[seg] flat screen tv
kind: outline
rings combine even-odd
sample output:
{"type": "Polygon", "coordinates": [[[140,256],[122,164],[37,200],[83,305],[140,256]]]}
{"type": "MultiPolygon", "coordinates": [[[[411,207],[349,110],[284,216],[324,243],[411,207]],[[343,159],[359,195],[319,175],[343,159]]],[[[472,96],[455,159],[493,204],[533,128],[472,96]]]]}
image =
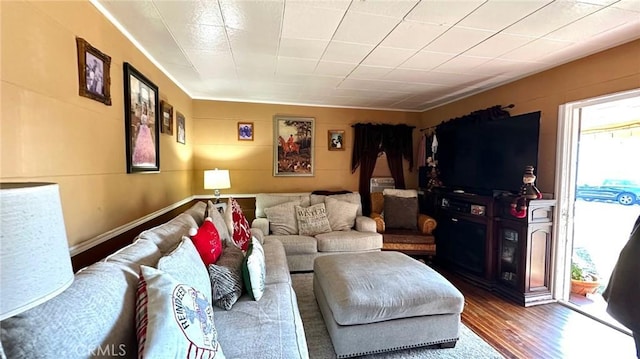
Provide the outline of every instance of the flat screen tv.
{"type": "Polygon", "coordinates": [[[472,123],[464,123],[459,126],[450,126],[443,137],[436,131],[439,141],[436,157],[440,171],[440,177],[446,189],[489,195],[496,191],[518,192],[522,184],[522,178],[525,166],[532,165],[537,171],[540,111],[531,113],[488,121],[472,123]]]}

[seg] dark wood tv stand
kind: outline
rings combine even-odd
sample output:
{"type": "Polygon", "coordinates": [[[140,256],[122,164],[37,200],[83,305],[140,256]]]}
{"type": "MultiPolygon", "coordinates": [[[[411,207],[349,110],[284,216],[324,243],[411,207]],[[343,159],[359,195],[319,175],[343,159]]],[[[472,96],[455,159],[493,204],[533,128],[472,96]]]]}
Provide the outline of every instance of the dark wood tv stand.
{"type": "Polygon", "coordinates": [[[498,292],[524,306],[547,303],[552,301],[550,286],[551,275],[550,271],[553,215],[555,200],[550,199],[528,200],[527,217],[520,219],[511,215],[509,211],[513,196],[506,195],[490,196],[467,193],[458,193],[442,190],[435,190],[421,197],[423,201],[432,201],[424,206],[433,208],[433,214],[438,222],[435,234],[438,251],[436,255],[436,263],[455,272],[461,276],[479,286],[498,292]]]}

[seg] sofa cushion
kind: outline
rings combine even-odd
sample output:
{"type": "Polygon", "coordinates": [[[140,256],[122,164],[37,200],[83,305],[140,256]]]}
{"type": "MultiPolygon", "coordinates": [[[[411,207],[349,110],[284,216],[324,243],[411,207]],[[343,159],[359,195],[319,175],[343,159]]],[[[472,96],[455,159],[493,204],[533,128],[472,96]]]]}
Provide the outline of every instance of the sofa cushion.
{"type": "Polygon", "coordinates": [[[286,255],[299,254],[313,254],[318,252],[317,243],[316,238],[310,236],[292,235],[273,235],[268,237],[277,240],[281,242],[285,249],[286,255]]]}
{"type": "Polygon", "coordinates": [[[358,192],[353,192],[355,193],[350,193],[330,195],[327,196],[323,195],[314,194],[310,195],[310,204],[312,205],[325,202],[326,204],[326,198],[331,198],[347,202],[358,205],[357,213],[358,217],[362,215],[362,208],[361,197],[358,192]]]}
{"type": "Polygon", "coordinates": [[[242,272],[242,267],[244,259],[244,255],[242,251],[234,245],[232,244],[226,246],[221,256],[217,262],[208,266],[208,270],[212,288],[212,300],[213,304],[226,310],[230,310],[235,302],[239,299],[242,294],[243,285],[242,272]]]}
{"type": "Polygon", "coordinates": [[[417,229],[418,201],[416,197],[401,197],[386,195],[384,197],[384,214],[385,228],[410,229],[417,229]]]}
{"type": "Polygon", "coordinates": [[[194,219],[197,224],[197,226],[201,225],[204,220],[205,217],[204,217],[206,210],[207,203],[200,201],[196,202],[194,205],[184,212],[184,213],[189,215],[194,219]]]}
{"type": "Polygon", "coordinates": [[[299,201],[292,201],[283,203],[264,209],[264,212],[268,219],[271,233],[277,235],[293,235],[298,234],[298,229],[295,211],[295,206],[300,206],[301,202],[299,201]]]}
{"type": "Polygon", "coordinates": [[[138,297],[136,307],[136,322],[139,358],[188,357],[194,352],[209,358],[225,358],[224,354],[218,342],[213,309],[207,296],[188,283],[175,279],[169,274],[157,269],[146,266],[141,266],[141,276],[138,288],[138,297]]]}
{"type": "Polygon", "coordinates": [[[349,202],[341,201],[331,197],[327,197],[325,200],[327,215],[332,231],[349,231],[354,225],[357,214],[358,205],[349,202]]]}
{"type": "Polygon", "coordinates": [[[181,242],[171,253],[159,259],[157,268],[162,271],[170,275],[179,282],[188,284],[194,287],[206,295],[207,299],[211,302],[211,285],[206,267],[202,261],[191,239],[184,236],[181,242]]]}
{"type": "Polygon", "coordinates": [[[242,267],[243,280],[248,293],[256,301],[260,300],[264,292],[266,272],[265,259],[264,251],[259,241],[255,239],[252,239],[246,256],[244,259],[242,267]]]}
{"type": "Polygon", "coordinates": [[[319,252],[350,252],[376,250],[381,249],[383,243],[381,234],[374,232],[360,232],[352,230],[347,232],[342,231],[320,234],[315,237],[317,241],[317,247],[319,252]]]}
{"type": "Polygon", "coordinates": [[[218,231],[220,238],[222,242],[227,244],[231,243],[231,235],[224,218],[222,214],[214,206],[213,202],[209,200],[207,203],[207,211],[208,215],[212,220],[215,226],[218,231]]]}
{"type": "Polygon", "coordinates": [[[199,229],[192,228],[189,233],[192,241],[200,256],[205,266],[216,262],[222,253],[222,242],[219,234],[211,218],[207,217],[199,229]]]}
{"type": "Polygon", "coordinates": [[[186,213],[182,213],[168,222],[165,223],[151,229],[142,232],[137,236],[140,238],[145,238],[150,240],[157,245],[163,255],[173,250],[182,239],[183,236],[188,236],[190,229],[195,227],[197,228],[203,222],[197,223],[196,221],[192,216],[186,213]]]}
{"type": "Polygon", "coordinates": [[[264,213],[264,209],[280,204],[293,201],[300,201],[301,206],[305,207],[310,205],[309,193],[279,193],[275,194],[267,193],[260,193],[256,195],[256,218],[265,218],[266,214],[264,213]]]}
{"type": "Polygon", "coordinates": [[[250,226],[242,211],[241,207],[235,199],[230,197],[228,201],[227,209],[225,211],[225,221],[233,242],[234,242],[236,246],[244,251],[248,250],[249,242],[251,238],[250,226]]]}
{"type": "Polygon", "coordinates": [[[134,242],[124,247],[105,258],[105,261],[110,262],[116,262],[128,264],[133,274],[137,276],[139,273],[139,265],[146,265],[155,267],[162,256],[158,247],[151,241],[144,238],[136,238],[134,242]]]}
{"type": "Polygon", "coordinates": [[[300,236],[301,235],[306,235],[313,236],[317,234],[330,232],[331,230],[324,203],[320,203],[307,207],[295,206],[295,212],[300,236]]]}
{"type": "Polygon", "coordinates": [[[289,268],[284,248],[281,242],[277,240],[272,236],[266,238],[263,247],[265,254],[266,262],[265,260],[266,268],[265,284],[267,285],[275,283],[291,283],[290,269],[289,268]]]}

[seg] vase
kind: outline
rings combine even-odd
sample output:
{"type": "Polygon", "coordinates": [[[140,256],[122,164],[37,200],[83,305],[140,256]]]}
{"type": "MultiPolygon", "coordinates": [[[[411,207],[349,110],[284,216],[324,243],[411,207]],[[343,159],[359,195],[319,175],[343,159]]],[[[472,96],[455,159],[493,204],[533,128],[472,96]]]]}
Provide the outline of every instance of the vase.
{"type": "Polygon", "coordinates": [[[571,279],[571,287],[570,292],[576,294],[586,296],[587,294],[591,294],[595,293],[600,285],[599,281],[583,281],[571,279]]]}

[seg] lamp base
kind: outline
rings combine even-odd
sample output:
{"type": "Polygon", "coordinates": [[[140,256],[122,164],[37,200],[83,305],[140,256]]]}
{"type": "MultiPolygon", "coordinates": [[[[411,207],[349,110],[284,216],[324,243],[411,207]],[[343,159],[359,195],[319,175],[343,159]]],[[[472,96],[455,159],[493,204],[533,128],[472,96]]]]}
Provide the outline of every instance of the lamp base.
{"type": "Polygon", "coordinates": [[[220,203],[220,191],[221,190],[217,189],[213,191],[215,192],[214,193],[215,199],[214,204],[216,204],[220,203]]]}

